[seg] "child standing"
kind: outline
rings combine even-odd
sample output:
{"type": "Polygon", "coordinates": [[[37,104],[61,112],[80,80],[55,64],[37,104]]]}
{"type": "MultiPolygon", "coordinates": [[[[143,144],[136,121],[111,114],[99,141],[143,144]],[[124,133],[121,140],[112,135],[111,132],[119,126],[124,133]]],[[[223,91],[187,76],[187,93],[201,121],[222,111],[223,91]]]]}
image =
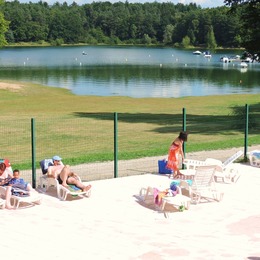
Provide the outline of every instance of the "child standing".
{"type": "Polygon", "coordinates": [[[179,156],[181,156],[183,162],[184,158],[183,148],[183,143],[187,141],[188,135],[188,133],[184,131],[180,131],[179,135],[172,143],[169,149],[168,157],[168,161],[166,167],[166,168],[170,169],[174,171],[174,173],[173,177],[175,178],[182,175],[180,171],[179,170],[179,156]]]}

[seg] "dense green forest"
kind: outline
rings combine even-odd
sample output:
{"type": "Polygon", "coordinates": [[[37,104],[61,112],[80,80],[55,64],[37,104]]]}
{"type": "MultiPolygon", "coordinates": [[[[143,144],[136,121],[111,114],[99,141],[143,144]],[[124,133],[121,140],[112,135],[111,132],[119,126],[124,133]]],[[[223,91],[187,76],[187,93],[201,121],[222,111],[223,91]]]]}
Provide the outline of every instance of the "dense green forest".
{"type": "Polygon", "coordinates": [[[225,6],[216,8],[208,8],[204,9],[194,4],[185,5],[181,4],[173,4],[169,2],[134,3],[122,2],[111,3],[109,2],[94,2],[90,4],[85,4],[80,6],[75,3],[69,5],[65,2],[62,4],[56,3],[51,6],[41,0],[37,3],[21,3],[16,0],[12,2],[5,2],[1,6],[1,11],[4,15],[4,19],[10,23],[8,29],[5,33],[5,38],[8,44],[24,42],[34,42],[40,44],[47,42],[52,45],[71,44],[107,44],[111,45],[120,44],[152,44],[168,46],[181,47],[202,46],[210,49],[214,49],[218,46],[231,48],[244,47],[245,35],[245,31],[241,22],[241,17],[246,13],[246,5],[239,8],[233,8],[225,6]]]}

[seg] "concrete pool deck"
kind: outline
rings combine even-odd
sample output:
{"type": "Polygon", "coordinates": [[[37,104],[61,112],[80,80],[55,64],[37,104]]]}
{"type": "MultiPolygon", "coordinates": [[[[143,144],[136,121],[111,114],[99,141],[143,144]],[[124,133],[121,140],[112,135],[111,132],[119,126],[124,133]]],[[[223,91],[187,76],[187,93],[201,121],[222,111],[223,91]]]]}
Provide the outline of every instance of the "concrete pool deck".
{"type": "Polygon", "coordinates": [[[42,194],[42,204],[16,210],[0,210],[1,224],[1,259],[65,259],[139,259],[146,260],[177,259],[248,259],[255,260],[260,258],[260,168],[253,167],[248,165],[236,164],[241,174],[236,184],[227,184],[217,183],[217,188],[225,193],[222,202],[205,202],[195,205],[191,205],[190,209],[182,212],[173,209],[169,214],[169,219],[165,218],[164,214],[145,204],[139,198],[139,191],[141,187],[153,186],[167,188],[171,180],[164,175],[148,174],[125,177],[114,179],[91,181],[93,187],[91,198],[70,198],[66,201],[61,201],[56,197],[55,190],[50,189],[46,194],[42,194]]]}

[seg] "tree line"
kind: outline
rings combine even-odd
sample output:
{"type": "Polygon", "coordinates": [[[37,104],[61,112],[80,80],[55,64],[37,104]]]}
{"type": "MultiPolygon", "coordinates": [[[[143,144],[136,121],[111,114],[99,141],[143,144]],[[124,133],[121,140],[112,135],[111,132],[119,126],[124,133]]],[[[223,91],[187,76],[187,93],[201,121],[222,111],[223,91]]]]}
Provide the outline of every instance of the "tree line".
{"type": "MultiPolygon", "coordinates": [[[[249,32],[244,29],[244,24],[240,21],[248,12],[246,5],[241,5],[240,8],[233,8],[226,6],[214,8],[203,8],[193,3],[187,5],[181,4],[175,4],[168,2],[134,3],[124,2],[109,3],[111,2],[95,2],[88,4],[84,4],[80,6],[75,3],[69,5],[65,2],[61,4],[57,2],[53,5],[49,5],[45,2],[41,1],[37,3],[21,3],[17,0],[10,2],[4,2],[1,6],[1,10],[4,19],[7,23],[4,33],[6,43],[10,44],[22,42],[33,42],[41,44],[48,41],[51,45],[72,44],[107,44],[111,45],[124,44],[152,44],[168,46],[181,47],[202,46],[209,49],[215,49],[217,46],[233,48],[246,47],[245,43],[249,38],[249,32]]],[[[255,51],[257,50],[251,41],[250,49],[255,51]]]]}

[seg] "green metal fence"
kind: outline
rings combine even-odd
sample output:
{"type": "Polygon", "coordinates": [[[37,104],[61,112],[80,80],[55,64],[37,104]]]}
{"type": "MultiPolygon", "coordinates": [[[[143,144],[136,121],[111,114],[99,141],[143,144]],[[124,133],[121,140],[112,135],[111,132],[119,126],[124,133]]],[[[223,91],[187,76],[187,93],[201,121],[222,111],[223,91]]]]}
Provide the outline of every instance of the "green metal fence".
{"type": "Polygon", "coordinates": [[[53,115],[34,118],[22,118],[10,122],[5,118],[6,125],[0,125],[1,137],[1,152],[0,157],[10,159],[13,168],[20,168],[23,178],[37,186],[38,178],[41,174],[39,163],[42,159],[49,158],[57,154],[63,158],[63,162],[70,165],[80,175],[82,179],[87,181],[153,172],[157,172],[158,156],[166,159],[169,145],[182,129],[187,130],[190,134],[187,143],[184,148],[186,152],[202,150],[212,150],[236,147],[244,147],[245,157],[248,146],[260,143],[259,135],[260,125],[260,113],[258,107],[232,107],[228,114],[223,113],[224,109],[217,114],[212,115],[207,111],[196,113],[199,108],[193,111],[175,111],[171,114],[149,113],[151,114],[133,113],[78,113],[66,116],[57,124],[57,118],[53,115]]]}

